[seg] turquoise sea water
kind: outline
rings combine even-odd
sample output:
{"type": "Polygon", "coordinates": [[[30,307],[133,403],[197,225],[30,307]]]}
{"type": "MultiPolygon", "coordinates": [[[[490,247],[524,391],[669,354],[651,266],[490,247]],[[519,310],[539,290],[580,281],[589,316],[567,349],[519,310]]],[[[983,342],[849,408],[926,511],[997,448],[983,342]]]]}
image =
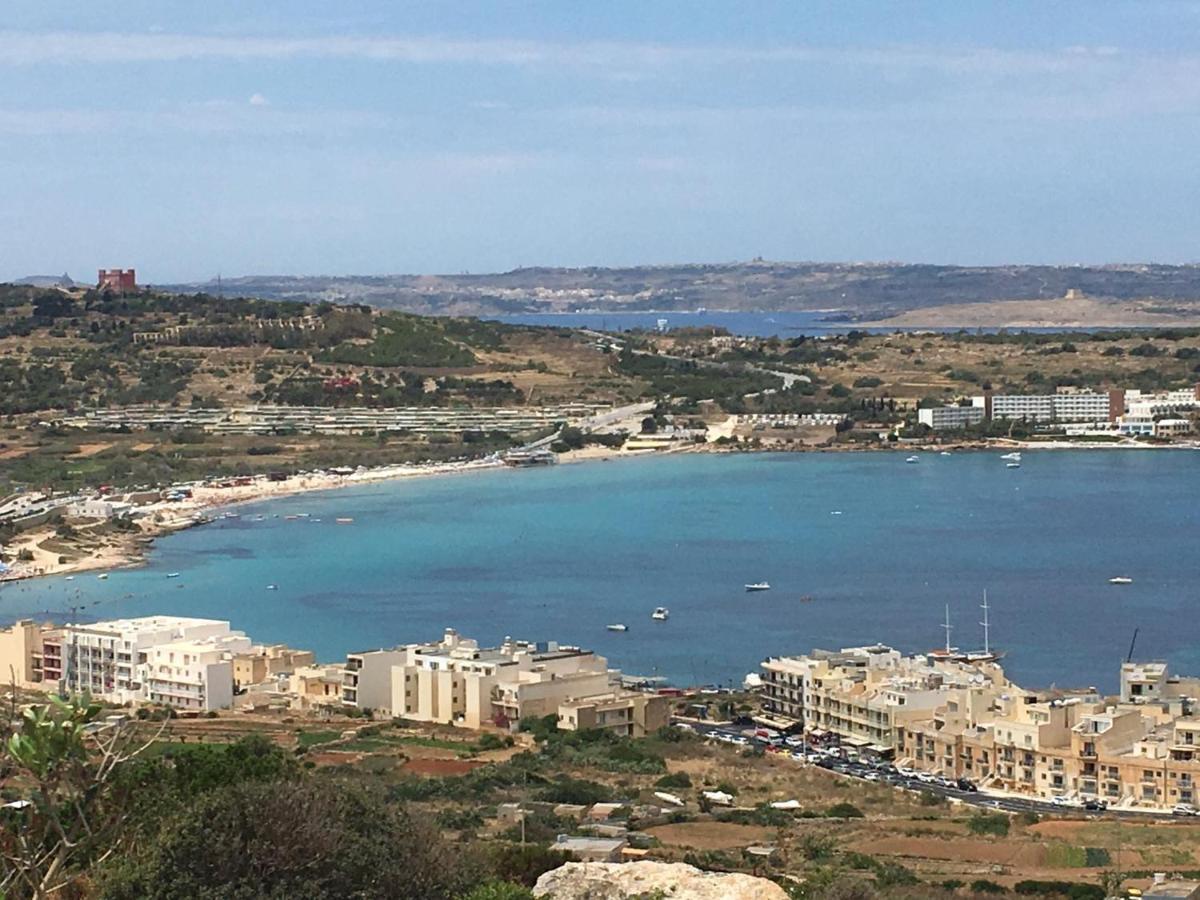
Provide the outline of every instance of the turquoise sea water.
{"type": "Polygon", "coordinates": [[[978,602],[986,587],[992,607],[993,643],[1007,649],[1009,673],[1022,684],[1113,687],[1135,627],[1140,627],[1136,656],[1169,659],[1176,671],[1200,672],[1200,452],[1055,451],[1026,454],[1021,469],[1007,469],[997,453],[922,454],[919,465],[906,465],[903,453],[686,455],[415,479],[324,492],[239,507],[240,516],[162,538],[145,568],[116,571],[105,582],[87,574],[0,587],[0,618],[65,610],[81,602],[81,618],[170,613],[227,618],[257,640],[314,648],[327,661],[351,651],[437,637],[445,625],[492,644],[507,635],[584,644],[630,673],[663,675],[678,683],[738,681],[768,655],[881,641],[912,652],[941,645],[944,604],[950,603],[956,644],[966,649],[981,643],[978,602]],[[746,594],[745,582],[770,581],[771,592],[746,594]],[[657,604],[671,608],[669,622],[650,621],[657,604]],[[1107,584],[1114,574],[1135,578],[1127,587],[1107,584]],[[630,625],[623,635],[604,630],[611,621],[630,625]],[[335,525],[337,516],[354,517],[353,525],[335,525]]]}

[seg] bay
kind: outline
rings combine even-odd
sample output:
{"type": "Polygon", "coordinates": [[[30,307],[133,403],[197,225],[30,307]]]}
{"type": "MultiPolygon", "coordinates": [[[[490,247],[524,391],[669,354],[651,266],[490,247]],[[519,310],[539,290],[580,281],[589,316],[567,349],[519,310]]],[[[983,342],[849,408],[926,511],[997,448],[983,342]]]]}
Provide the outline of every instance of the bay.
{"type": "Polygon", "coordinates": [[[522,313],[485,316],[481,318],[505,323],[551,327],[583,328],[611,332],[664,329],[668,331],[684,328],[717,327],[739,336],[793,338],[801,336],[816,337],[843,335],[852,330],[881,334],[903,331],[913,331],[953,333],[962,330],[978,333],[991,333],[999,331],[1038,333],[1087,332],[1102,330],[1089,326],[1023,327],[1005,329],[964,326],[915,327],[887,326],[864,327],[852,322],[838,321],[836,311],[754,311],[697,310],[693,311],[522,313]]]}
{"type": "Polygon", "coordinates": [[[628,673],[665,676],[677,684],[738,682],[766,656],[877,642],[916,652],[941,645],[944,606],[949,603],[955,644],[966,649],[981,644],[979,601],[985,588],[991,605],[992,643],[1007,650],[1006,669],[1020,684],[1114,688],[1135,627],[1140,629],[1135,658],[1166,658],[1177,672],[1200,674],[1200,454],[1194,451],[1027,451],[1021,469],[1007,469],[996,452],[921,454],[919,465],[904,464],[904,453],[692,454],[411,479],[296,496],[238,507],[239,516],[161,538],[144,567],[115,571],[103,582],[90,573],[9,584],[0,589],[0,618],[65,615],[75,605],[79,620],[159,613],[224,617],[256,639],[315,649],[322,660],[335,661],[351,651],[437,638],[447,625],[489,644],[508,636],[580,644],[595,649],[628,673]],[[766,580],[771,591],[748,595],[742,585],[766,580]],[[659,604],[672,610],[667,622],[650,621],[659,604]],[[1124,587],[1106,583],[1115,574],[1135,579],[1124,587]],[[624,634],[604,630],[615,621],[630,625],[624,634]]]}

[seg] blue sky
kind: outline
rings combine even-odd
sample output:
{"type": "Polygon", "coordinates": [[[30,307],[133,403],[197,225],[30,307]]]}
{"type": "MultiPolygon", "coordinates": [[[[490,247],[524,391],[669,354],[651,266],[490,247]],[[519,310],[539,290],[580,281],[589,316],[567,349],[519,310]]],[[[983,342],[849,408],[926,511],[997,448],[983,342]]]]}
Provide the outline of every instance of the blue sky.
{"type": "Polygon", "coordinates": [[[13,3],[0,28],[0,278],[58,271],[89,279],[100,266],[137,266],[142,279],[161,282],[255,273],[311,274],[496,271],[523,265],[601,265],[749,259],[888,260],[977,264],[1200,260],[1200,2],[752,2],[239,3],[239,2],[13,3]]]}

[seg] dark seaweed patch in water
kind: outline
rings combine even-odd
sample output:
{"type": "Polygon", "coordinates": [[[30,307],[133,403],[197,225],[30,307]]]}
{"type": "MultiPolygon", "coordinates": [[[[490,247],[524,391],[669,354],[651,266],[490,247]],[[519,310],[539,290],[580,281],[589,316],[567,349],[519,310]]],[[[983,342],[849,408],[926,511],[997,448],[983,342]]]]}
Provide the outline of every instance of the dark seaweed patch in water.
{"type": "Polygon", "coordinates": [[[496,570],[481,566],[442,566],[428,569],[425,573],[426,578],[442,581],[466,581],[470,582],[492,580],[498,577],[501,573],[496,570]]]}
{"type": "Polygon", "coordinates": [[[208,557],[217,557],[235,559],[253,559],[256,555],[251,549],[239,546],[225,546],[202,549],[198,549],[187,551],[192,555],[208,557]]]}

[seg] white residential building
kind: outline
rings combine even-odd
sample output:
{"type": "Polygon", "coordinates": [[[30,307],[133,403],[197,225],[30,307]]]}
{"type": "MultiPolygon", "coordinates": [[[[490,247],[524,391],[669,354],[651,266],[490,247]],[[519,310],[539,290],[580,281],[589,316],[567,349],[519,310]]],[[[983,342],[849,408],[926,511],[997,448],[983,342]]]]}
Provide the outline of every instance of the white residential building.
{"type": "Polygon", "coordinates": [[[343,673],[342,704],[365,710],[390,711],[392,704],[392,667],[405,661],[405,649],[380,649],[348,654],[343,673]]]}
{"type": "Polygon", "coordinates": [[[950,430],[957,430],[983,422],[985,418],[985,410],[982,404],[967,406],[954,405],[931,408],[923,408],[918,410],[918,421],[935,431],[950,430]]]}
{"type": "Polygon", "coordinates": [[[161,645],[233,635],[228,621],[184,617],[148,616],[99,622],[87,625],[73,624],[62,628],[63,673],[60,685],[69,692],[89,692],[98,697],[118,703],[146,699],[146,666],[152,649],[161,645]]]}
{"type": "Polygon", "coordinates": [[[157,645],[149,649],[145,666],[144,690],[146,699],[184,710],[208,711],[231,707],[233,695],[233,654],[250,650],[251,640],[238,632],[193,640],[187,640],[157,645]]]}
{"type": "Polygon", "coordinates": [[[998,394],[981,397],[989,419],[1007,419],[1041,423],[1060,422],[1096,422],[1111,421],[1124,412],[1124,392],[1059,391],[1053,394],[1021,395],[998,394]]]}

